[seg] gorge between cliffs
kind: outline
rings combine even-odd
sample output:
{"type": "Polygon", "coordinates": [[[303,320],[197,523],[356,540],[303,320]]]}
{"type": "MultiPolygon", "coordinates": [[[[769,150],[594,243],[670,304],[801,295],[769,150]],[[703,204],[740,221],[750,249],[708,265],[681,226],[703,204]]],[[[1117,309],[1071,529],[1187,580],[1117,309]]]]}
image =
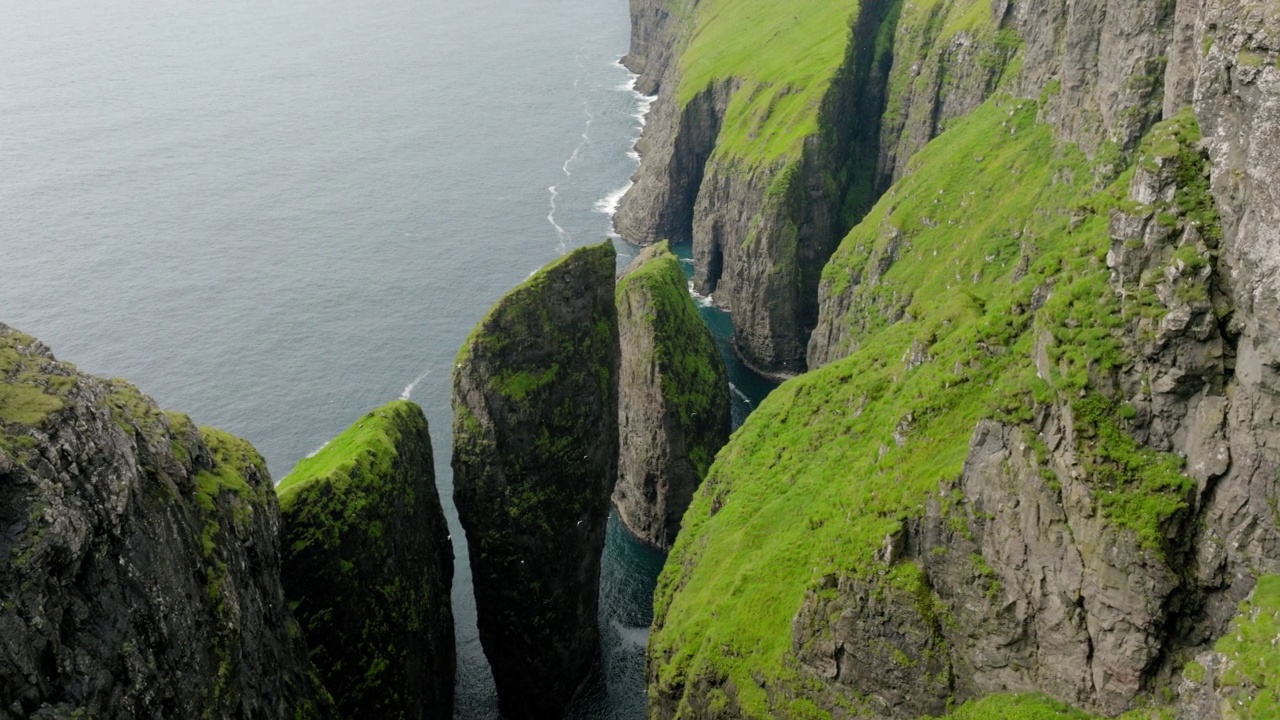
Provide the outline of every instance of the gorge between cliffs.
{"type": "MultiPolygon", "coordinates": [[[[477,301],[447,277],[439,310],[467,319],[394,402],[372,394],[278,483],[251,442],[161,407],[132,384],[76,369],[26,332],[0,324],[0,717],[419,718],[654,718],[1262,720],[1280,714],[1280,1],[1266,0],[1097,0],[1030,3],[1007,0],[631,0],[624,84],[590,75],[593,37],[575,38],[581,108],[536,213],[551,244],[477,301]],[[629,164],[593,159],[597,127],[646,107],[629,164]],[[603,171],[631,173],[624,196],[578,206],[594,224],[571,222],[575,183],[603,171]],[[744,418],[741,392],[750,381],[768,396],[744,418]],[[421,381],[438,388],[427,403],[410,398],[421,381]]],[[[365,326],[423,321],[405,310],[418,286],[395,269],[413,238],[385,245],[372,285],[401,290],[354,323],[331,301],[332,387],[347,385],[382,347],[358,341],[365,326]]],[[[296,292],[326,303],[324,268],[308,262],[296,292]]],[[[510,266],[509,245],[494,240],[484,264],[510,266]]]]}

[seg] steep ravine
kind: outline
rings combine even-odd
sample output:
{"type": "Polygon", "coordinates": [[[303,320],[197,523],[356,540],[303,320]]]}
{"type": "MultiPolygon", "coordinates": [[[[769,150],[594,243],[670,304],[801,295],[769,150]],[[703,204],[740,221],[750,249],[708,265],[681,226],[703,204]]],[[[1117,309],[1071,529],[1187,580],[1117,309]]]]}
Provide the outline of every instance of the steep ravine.
{"type": "Polygon", "coordinates": [[[700,293],[710,294],[735,317],[736,346],[746,363],[767,373],[791,375],[804,370],[805,343],[816,320],[816,295],[819,272],[841,236],[874,199],[876,188],[874,143],[885,98],[883,77],[888,71],[893,35],[881,33],[897,10],[894,2],[871,3],[855,16],[853,3],[835,3],[823,13],[838,26],[853,17],[855,43],[820,22],[787,29],[795,41],[821,47],[815,67],[780,75],[767,65],[740,77],[714,57],[701,60],[724,40],[713,20],[707,40],[693,33],[691,17],[712,9],[653,1],[633,1],[633,49],[625,61],[640,74],[643,87],[659,90],[638,149],[644,160],[615,220],[620,233],[630,241],[645,245],[663,239],[692,240],[696,262],[695,287],[700,293]],[[776,111],[788,125],[775,135],[763,119],[776,111]],[[810,36],[816,25],[822,39],[810,36]]]}

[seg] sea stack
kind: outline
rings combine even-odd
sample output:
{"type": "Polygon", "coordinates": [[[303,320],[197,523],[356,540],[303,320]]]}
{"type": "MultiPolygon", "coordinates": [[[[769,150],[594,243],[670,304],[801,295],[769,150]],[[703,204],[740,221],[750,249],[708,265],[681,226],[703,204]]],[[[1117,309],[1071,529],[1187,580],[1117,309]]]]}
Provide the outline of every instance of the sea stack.
{"type": "Polygon", "coordinates": [[[450,598],[453,568],[452,547],[436,486],[428,424],[418,405],[401,399],[365,415],[316,454],[300,462],[278,487],[282,512],[283,578],[286,594],[311,645],[311,657],[344,718],[374,717],[410,720],[451,717],[455,668],[454,632],[450,598]]]}
{"type": "Polygon", "coordinates": [[[559,717],[587,677],[598,654],[597,612],[600,566],[610,498],[617,472],[618,434],[617,374],[619,361],[617,311],[614,302],[615,250],[609,242],[573,251],[539,271],[500,300],[466,340],[457,358],[453,383],[455,500],[467,537],[477,605],[480,639],[492,668],[503,713],[509,719],[559,717]]]}
{"type": "Polygon", "coordinates": [[[643,250],[621,275],[616,289],[621,357],[619,376],[619,420],[620,442],[619,478],[612,498],[621,520],[638,538],[663,549],[672,547],[683,515],[718,450],[728,441],[731,421],[727,370],[710,332],[686,288],[686,277],[665,241],[643,250]]]}

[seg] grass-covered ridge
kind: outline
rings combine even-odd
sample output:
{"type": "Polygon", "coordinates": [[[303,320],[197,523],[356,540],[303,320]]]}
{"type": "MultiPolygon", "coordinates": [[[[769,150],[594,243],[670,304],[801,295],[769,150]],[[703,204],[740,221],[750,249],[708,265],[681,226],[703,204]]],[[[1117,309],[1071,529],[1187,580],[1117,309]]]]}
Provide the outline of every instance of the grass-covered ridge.
{"type": "MultiPolygon", "coordinates": [[[[896,4],[890,0],[872,3],[867,0],[798,0],[781,4],[773,0],[680,0],[672,5],[690,29],[689,42],[680,59],[682,74],[678,97],[681,106],[714,83],[735,79],[742,84],[726,112],[716,152],[722,157],[762,165],[797,156],[805,138],[819,132],[819,111],[830,86],[851,54],[850,44],[855,41],[851,29],[860,13],[874,7],[887,15],[896,4]]],[[[927,30],[936,43],[946,43],[957,33],[994,32],[989,4],[975,0],[927,0],[909,5],[907,15],[930,25],[927,30]]],[[[889,43],[896,28],[889,24],[874,43],[889,43]]]]}
{"type": "Polygon", "coordinates": [[[395,455],[395,448],[402,416],[416,409],[416,405],[406,400],[397,400],[368,413],[326,444],[313,455],[303,459],[275,486],[282,503],[290,502],[297,489],[308,483],[320,481],[341,482],[349,480],[353,471],[358,469],[362,472],[388,470],[395,455]]]}
{"type": "Polygon", "coordinates": [[[63,407],[63,399],[76,380],[72,371],[34,352],[37,341],[32,337],[0,324],[0,424],[36,426],[52,413],[63,407]]]}
{"type": "MultiPolygon", "coordinates": [[[[966,703],[939,720],[1100,720],[1104,717],[1083,712],[1058,701],[1039,695],[995,695],[966,703]]],[[[1122,714],[1115,720],[1173,720],[1173,711],[1157,709],[1139,709],[1122,714]]]]}
{"type": "Polygon", "coordinates": [[[681,59],[682,79],[678,95],[682,105],[714,82],[738,78],[743,84],[728,107],[719,142],[721,152],[735,157],[766,162],[798,151],[803,138],[816,133],[819,104],[846,55],[852,22],[859,8],[859,0],[803,0],[781,4],[773,0],[705,0],[694,8],[691,40],[681,59]]]}
{"type": "Polygon", "coordinates": [[[1066,401],[1091,411],[1076,421],[1093,438],[1082,462],[1108,471],[1097,474],[1099,512],[1143,543],[1158,544],[1161,526],[1184,507],[1186,484],[1176,460],[1133,446],[1109,400],[1089,388],[1090,373],[1110,373],[1124,360],[1126,316],[1108,282],[1108,211],[1121,202],[1129,176],[1098,193],[1093,165],[1074,147],[1059,147],[1049,126],[1036,123],[1037,102],[996,97],[925,148],[912,162],[911,173],[880,200],[828,264],[826,281],[853,284],[895,242],[894,261],[880,264],[878,282],[856,288],[854,350],[848,357],[784,384],[769,397],[722,450],[688,512],[659,584],[650,651],[658,694],[678,697],[701,680],[731,683],[746,716],[826,716],[807,698],[791,656],[792,621],[807,591],[829,575],[908,583],[910,573],[887,574],[877,555],[885,539],[922,512],[939,483],[959,476],[973,429],[984,417],[1026,423],[1035,405],[1066,401]],[[1047,336],[1051,361],[1047,378],[1038,377],[1033,357],[1037,339],[1047,336]],[[1052,290],[1037,310],[1037,288],[1052,290]]]}

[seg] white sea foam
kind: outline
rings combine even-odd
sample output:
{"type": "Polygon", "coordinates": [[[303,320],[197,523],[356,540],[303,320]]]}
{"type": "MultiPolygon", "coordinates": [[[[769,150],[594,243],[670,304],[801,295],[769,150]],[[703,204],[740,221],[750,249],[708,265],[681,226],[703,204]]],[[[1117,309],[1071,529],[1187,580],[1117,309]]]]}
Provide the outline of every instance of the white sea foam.
{"type": "MultiPolygon", "coordinates": [[[[571,166],[576,162],[587,145],[591,142],[590,131],[595,118],[588,102],[583,100],[583,112],[585,116],[584,128],[580,136],[580,141],[560,168],[566,179],[572,179],[571,166]]],[[[558,191],[558,185],[548,186],[549,198],[549,211],[546,218],[555,230],[558,238],[557,250],[560,255],[566,254],[568,246],[572,240],[572,234],[560,225],[556,219],[558,191]]]]}
{"type": "Polygon", "coordinates": [[[400,396],[400,400],[410,400],[413,391],[420,382],[424,379],[432,372],[432,368],[429,367],[425,370],[404,388],[400,396]]]}
{"type": "Polygon", "coordinates": [[[749,406],[753,405],[749,397],[738,388],[734,383],[730,382],[729,385],[732,392],[734,394],[749,406]]]}
{"type": "Polygon", "coordinates": [[[649,628],[645,627],[629,627],[622,624],[614,619],[611,623],[622,642],[623,647],[630,647],[643,648],[647,646],[649,635],[649,628]]]}
{"type": "Polygon", "coordinates": [[[623,187],[618,189],[595,202],[594,207],[596,211],[611,217],[615,215],[623,197],[633,186],[633,182],[629,181],[623,187]]]}
{"type": "Polygon", "coordinates": [[[308,454],[307,453],[306,458],[310,458],[314,457],[321,452],[324,448],[328,446],[329,442],[327,441],[324,443],[308,454]]]}
{"type": "MultiPolygon", "coordinates": [[[[703,307],[711,307],[714,305],[714,301],[712,297],[698,293],[695,289],[692,280],[688,284],[688,291],[695,301],[698,306],[703,307]]],[[[684,260],[687,262],[692,262],[690,261],[684,260]]]]}
{"type": "Polygon", "coordinates": [[[553,185],[547,188],[550,194],[549,203],[549,212],[546,218],[556,231],[559,241],[557,247],[558,253],[562,255],[567,251],[567,243],[571,238],[571,234],[558,224],[555,218],[557,207],[556,203],[558,195],[557,186],[553,185]]]}

